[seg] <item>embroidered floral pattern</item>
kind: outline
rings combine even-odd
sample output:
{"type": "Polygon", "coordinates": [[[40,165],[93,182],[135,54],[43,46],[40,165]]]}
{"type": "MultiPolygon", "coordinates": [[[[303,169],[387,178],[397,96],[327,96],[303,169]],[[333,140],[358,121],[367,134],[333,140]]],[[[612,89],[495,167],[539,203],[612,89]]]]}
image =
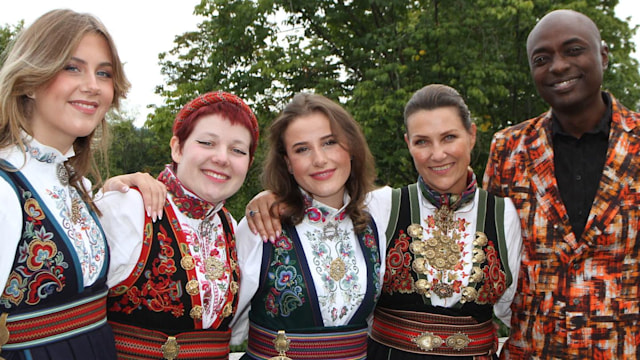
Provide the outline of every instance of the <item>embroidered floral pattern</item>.
{"type": "Polygon", "coordinates": [[[384,275],[383,290],[386,293],[392,294],[396,292],[401,293],[412,293],[414,288],[414,282],[410,268],[412,257],[409,251],[410,237],[402,230],[400,230],[398,238],[394,241],[393,245],[387,249],[386,266],[386,270],[384,275]]]}
{"type": "Polygon", "coordinates": [[[106,251],[105,248],[106,244],[102,232],[90,214],[86,204],[80,199],[80,195],[75,188],[71,187],[62,188],[55,185],[52,190],[47,190],[47,194],[55,201],[55,205],[59,215],[63,220],[61,224],[72,243],[78,255],[82,270],[83,275],[91,282],[95,281],[100,275],[100,270],[104,264],[106,251]],[[69,203],[74,201],[78,202],[80,218],[75,223],[71,221],[72,213],[69,203]]]}
{"type": "Polygon", "coordinates": [[[189,246],[189,252],[193,258],[198,272],[206,275],[198,279],[203,296],[203,304],[204,312],[210,314],[220,314],[227,303],[227,296],[232,279],[230,278],[232,270],[227,259],[227,243],[222,224],[204,220],[201,224],[201,228],[207,227],[206,231],[201,230],[197,231],[183,224],[182,229],[185,235],[186,242],[189,246]],[[218,274],[211,274],[211,269],[207,267],[207,261],[219,263],[218,274]]]}
{"type": "Polygon", "coordinates": [[[489,245],[485,249],[487,265],[482,268],[485,280],[478,292],[478,297],[476,301],[479,304],[495,304],[507,289],[506,274],[502,271],[495,247],[493,241],[489,241],[489,245]]]}
{"type": "Polygon", "coordinates": [[[48,163],[54,163],[57,157],[55,153],[41,149],[37,146],[27,145],[26,152],[32,157],[37,160],[41,162],[48,163]]]}
{"type": "Polygon", "coordinates": [[[158,180],[162,182],[167,186],[167,190],[172,194],[172,200],[181,212],[187,216],[196,219],[204,219],[214,207],[214,205],[196,197],[188,194],[184,189],[181,183],[173,173],[173,172],[168,164],[164,171],[160,173],[158,180]]]}
{"type": "MultiPolygon", "coordinates": [[[[373,263],[372,274],[362,273],[355,256],[360,250],[357,239],[354,235],[352,226],[341,223],[347,218],[344,210],[336,211],[308,199],[305,220],[306,225],[303,237],[309,246],[307,259],[310,270],[315,272],[314,278],[316,282],[317,296],[320,307],[329,314],[333,321],[349,316],[359,309],[365,296],[366,286],[362,288],[362,276],[370,276],[375,290],[376,301],[382,285],[380,275],[380,258],[373,229],[369,227],[361,234],[363,244],[368,250],[365,254],[366,261],[373,263]]],[[[271,261],[269,265],[266,286],[270,289],[264,299],[266,314],[271,317],[289,317],[293,311],[306,304],[307,286],[304,282],[300,265],[296,259],[293,241],[286,230],[275,242],[271,261]]]]}
{"type": "Polygon", "coordinates": [[[462,218],[456,218],[446,224],[446,234],[442,233],[442,221],[430,215],[423,219],[424,228],[418,226],[421,235],[411,233],[419,238],[413,240],[416,244],[412,244],[412,239],[405,231],[399,229],[399,235],[388,249],[387,256],[387,267],[383,289],[387,294],[400,293],[410,294],[416,292],[424,295],[425,301],[430,302],[430,296],[435,295],[442,299],[448,298],[455,294],[459,294],[460,302],[474,301],[479,304],[495,304],[507,288],[506,275],[502,268],[494,242],[488,241],[483,233],[469,234],[467,230],[469,222],[462,218]],[[438,267],[431,264],[437,265],[437,254],[422,255],[430,250],[428,242],[432,241],[434,246],[440,244],[432,237],[437,236],[447,236],[454,241],[461,251],[461,255],[455,262],[448,262],[453,266],[438,267]],[[414,256],[413,251],[417,252],[414,256]]]}
{"type": "Polygon", "coordinates": [[[297,308],[306,302],[304,295],[306,286],[303,280],[302,274],[298,274],[296,267],[296,261],[291,261],[291,257],[288,252],[293,249],[293,243],[285,231],[277,240],[273,252],[273,258],[269,267],[268,280],[271,291],[267,296],[265,303],[265,308],[269,316],[274,317],[280,316],[287,317],[297,308]]]}
{"type": "Polygon", "coordinates": [[[23,208],[25,220],[22,239],[18,246],[17,265],[9,276],[7,283],[0,299],[0,304],[7,308],[19,305],[23,302],[29,305],[36,305],[43,299],[62,291],[65,285],[65,277],[64,272],[69,268],[69,264],[64,260],[64,254],[58,250],[54,240],[54,233],[47,230],[43,224],[45,217],[44,212],[37,200],[34,199],[31,192],[20,188],[21,195],[25,202],[23,208]]]}
{"type": "Polygon", "coordinates": [[[349,230],[341,229],[336,227],[334,235],[332,232],[332,240],[325,239],[323,229],[316,229],[312,232],[308,230],[305,234],[306,239],[311,245],[313,257],[308,261],[315,266],[315,270],[320,276],[322,280],[322,285],[326,291],[326,295],[318,295],[318,300],[321,306],[330,308],[331,314],[336,314],[340,310],[335,307],[337,297],[348,300],[341,311],[347,312],[356,311],[364,297],[364,293],[360,289],[358,281],[360,275],[360,271],[357,266],[355,255],[354,242],[352,238],[353,230],[349,230]],[[345,267],[340,278],[336,279],[331,275],[332,262],[336,259],[340,259],[345,267]]]}
{"type": "Polygon", "coordinates": [[[109,310],[130,314],[142,306],[153,312],[166,312],[170,313],[175,317],[180,317],[184,315],[184,305],[181,301],[182,290],[179,283],[172,280],[172,275],[176,272],[177,268],[174,259],[174,251],[171,245],[173,241],[163,226],[160,226],[156,241],[160,247],[160,249],[155,258],[149,259],[151,263],[151,267],[142,274],[146,280],[139,286],[131,286],[118,302],[114,303],[109,310]]]}

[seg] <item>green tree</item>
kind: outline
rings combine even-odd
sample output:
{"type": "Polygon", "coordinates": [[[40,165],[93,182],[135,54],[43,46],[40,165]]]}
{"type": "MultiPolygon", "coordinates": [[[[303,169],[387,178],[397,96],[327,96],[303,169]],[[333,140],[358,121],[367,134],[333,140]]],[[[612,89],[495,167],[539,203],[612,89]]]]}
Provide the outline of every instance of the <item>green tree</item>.
{"type": "Polygon", "coordinates": [[[15,36],[24,26],[24,20],[20,20],[16,25],[12,26],[6,23],[5,26],[0,26],[0,67],[3,63],[6,55],[5,51],[6,51],[10,42],[15,36]]]}
{"type": "Polygon", "coordinates": [[[108,159],[99,159],[99,163],[101,174],[111,176],[140,171],[149,173],[155,176],[162,170],[165,164],[171,161],[169,143],[160,143],[155,132],[146,127],[137,128],[134,124],[134,116],[123,112],[110,111],[107,116],[109,131],[109,142],[108,159]],[[108,161],[108,169],[104,164],[108,161]]]}
{"type": "MultiPolygon", "coordinates": [[[[402,115],[404,104],[415,90],[429,83],[443,83],[456,87],[465,98],[480,130],[472,165],[480,177],[488,154],[490,137],[497,130],[543,112],[547,108],[536,93],[530,77],[525,50],[526,37],[537,20],[550,10],[568,7],[582,12],[596,20],[613,56],[603,84],[625,104],[636,104],[640,96],[638,62],[629,56],[634,47],[630,40],[636,29],[613,15],[617,0],[542,1],[520,0],[333,0],[203,0],[194,10],[205,19],[196,30],[176,37],[174,49],[160,55],[162,70],[168,82],[157,89],[166,100],[166,105],[157,109],[148,123],[151,128],[170,137],[168,129],[175,114],[182,104],[200,93],[220,89],[232,92],[246,99],[257,115],[262,127],[266,128],[284,104],[298,91],[314,91],[340,101],[362,125],[377,162],[379,183],[396,186],[415,181],[417,176],[402,137],[404,130],[402,115]]],[[[246,184],[231,205],[234,215],[243,216],[244,201],[261,188],[255,176],[261,167],[258,159],[246,184]]]]}

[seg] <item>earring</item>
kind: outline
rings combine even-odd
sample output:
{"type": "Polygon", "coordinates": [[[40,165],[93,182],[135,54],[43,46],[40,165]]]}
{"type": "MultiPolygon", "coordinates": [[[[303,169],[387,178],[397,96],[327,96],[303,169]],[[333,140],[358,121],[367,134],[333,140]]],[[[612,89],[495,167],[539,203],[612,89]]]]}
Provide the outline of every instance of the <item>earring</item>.
{"type": "Polygon", "coordinates": [[[25,94],[29,99],[35,99],[35,93],[32,91],[30,91],[25,94]]]}

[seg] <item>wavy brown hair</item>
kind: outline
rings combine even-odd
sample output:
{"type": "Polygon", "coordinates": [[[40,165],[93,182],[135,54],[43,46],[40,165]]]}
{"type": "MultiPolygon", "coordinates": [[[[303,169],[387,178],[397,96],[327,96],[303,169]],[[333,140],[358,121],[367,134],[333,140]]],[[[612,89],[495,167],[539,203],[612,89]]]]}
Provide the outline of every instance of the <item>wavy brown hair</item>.
{"type": "MultiPolygon", "coordinates": [[[[28,95],[47,85],[64,67],[70,59],[73,52],[86,34],[99,34],[106,40],[112,57],[114,92],[112,107],[117,109],[121,99],[126,97],[130,84],[125,75],[122,63],[119,57],[113,40],[103,24],[94,16],[63,9],[58,9],[46,13],[40,17],[30,26],[19,33],[3,55],[4,62],[0,72],[0,148],[18,145],[25,151],[22,132],[32,135],[30,119],[33,111],[34,101],[28,95]]],[[[82,183],[82,178],[90,174],[96,181],[95,187],[101,186],[102,180],[93,157],[92,146],[105,155],[108,144],[108,137],[106,119],[102,119],[101,123],[89,136],[77,138],[73,145],[75,155],[66,162],[72,167],[70,183],[77,188],[84,200],[96,210],[86,189],[82,183]],[[93,144],[95,138],[99,141],[93,144]]]]}
{"type": "Polygon", "coordinates": [[[347,191],[351,198],[345,209],[347,215],[352,219],[356,233],[364,230],[370,220],[370,216],[364,209],[364,201],[367,193],[372,190],[375,177],[375,170],[374,161],[361,128],[348,112],[338,104],[321,95],[305,93],[301,93],[294,96],[292,100],[270,126],[268,138],[270,147],[265,162],[262,175],[263,186],[276,194],[278,198],[271,208],[272,216],[278,216],[274,210],[279,203],[287,204],[287,212],[279,217],[283,223],[293,225],[300,223],[304,215],[304,198],[294,177],[289,171],[285,159],[286,151],[283,137],[286,130],[293,121],[300,117],[315,113],[321,113],[329,119],[331,130],[337,141],[351,156],[351,172],[345,185],[347,191]]]}

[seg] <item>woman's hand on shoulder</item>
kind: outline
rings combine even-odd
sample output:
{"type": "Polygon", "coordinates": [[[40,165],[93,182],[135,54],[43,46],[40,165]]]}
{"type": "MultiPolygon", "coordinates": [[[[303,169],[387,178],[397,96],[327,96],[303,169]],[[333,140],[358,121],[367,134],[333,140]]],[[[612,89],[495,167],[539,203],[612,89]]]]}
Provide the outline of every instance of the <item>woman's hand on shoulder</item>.
{"type": "Polygon", "coordinates": [[[166,200],[166,186],[147,173],[136,172],[136,173],[121,175],[110,178],[103,184],[103,192],[112,191],[118,191],[123,193],[128,192],[131,186],[137,187],[141,192],[145,208],[147,214],[154,222],[158,219],[162,218],[164,204],[166,200]]]}
{"type": "Polygon", "coordinates": [[[269,189],[261,192],[252,198],[245,208],[245,214],[248,225],[252,233],[260,235],[264,242],[269,241],[274,244],[276,238],[279,236],[282,230],[281,223],[279,217],[272,217],[269,210],[276,201],[276,196],[269,189]]]}

